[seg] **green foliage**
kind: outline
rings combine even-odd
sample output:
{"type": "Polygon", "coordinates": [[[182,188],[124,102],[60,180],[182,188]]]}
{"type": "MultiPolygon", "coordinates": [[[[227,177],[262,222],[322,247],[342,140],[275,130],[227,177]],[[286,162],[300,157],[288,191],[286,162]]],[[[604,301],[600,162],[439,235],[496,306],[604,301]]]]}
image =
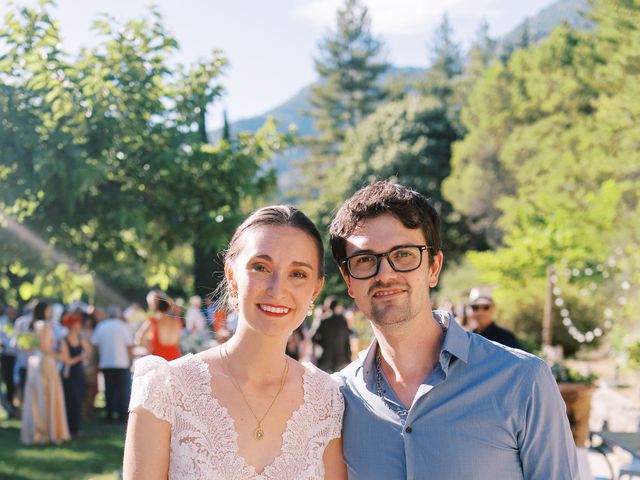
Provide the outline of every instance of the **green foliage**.
{"type": "MultiPolygon", "coordinates": [[[[72,62],[62,48],[58,25],[49,12],[51,5],[46,2],[35,8],[18,9],[10,14],[0,32],[0,176],[5,187],[0,192],[0,209],[57,249],[70,255],[84,269],[93,271],[126,294],[138,295],[146,289],[145,279],[169,285],[180,277],[172,264],[181,246],[198,243],[221,246],[248,199],[267,194],[275,183],[273,173],[262,166],[267,159],[290,142],[291,136],[276,133],[271,123],[260,132],[210,146],[202,133],[207,106],[221,95],[219,77],[227,61],[219,51],[189,67],[171,68],[172,57],[179,47],[168,33],[157,10],[151,9],[150,18],[121,24],[106,16],[95,22],[93,29],[102,40],[97,47],[82,50],[72,62]]],[[[0,260],[0,271],[8,265],[0,260]]]]}
{"type": "Polygon", "coordinates": [[[484,248],[482,239],[472,236],[467,228],[465,218],[455,211],[442,194],[441,185],[450,172],[451,145],[458,137],[447,110],[438,100],[428,97],[409,97],[403,101],[389,104],[381,108],[359,127],[350,138],[341,160],[344,170],[340,177],[349,180],[349,195],[365,182],[378,178],[390,178],[417,190],[428,198],[441,215],[443,236],[443,249],[449,261],[457,259],[468,248],[484,248]]]}
{"type": "Polygon", "coordinates": [[[432,47],[430,52],[431,56],[431,66],[427,72],[426,77],[421,89],[426,95],[434,97],[438,99],[445,105],[449,105],[456,102],[457,83],[462,72],[463,62],[460,47],[453,39],[453,29],[446,14],[445,14],[440,25],[436,30],[433,36],[432,47]]]}
{"type": "Polygon", "coordinates": [[[584,375],[568,367],[565,365],[556,363],[551,366],[551,371],[556,381],[564,383],[579,383],[592,384],[597,380],[597,376],[594,372],[584,375]]]}
{"type": "Polygon", "coordinates": [[[314,120],[314,126],[319,136],[307,141],[311,149],[311,156],[300,165],[304,178],[304,191],[300,195],[303,199],[315,199],[329,181],[327,177],[328,173],[335,164],[347,131],[354,127],[373,111],[385,95],[377,81],[379,77],[388,67],[386,63],[380,60],[382,43],[371,34],[371,22],[367,7],[359,0],[345,0],[344,5],[338,10],[336,30],[323,39],[319,46],[319,55],[315,62],[315,67],[320,77],[320,82],[311,89],[309,100],[311,107],[310,114],[314,120]]]}
{"type": "Polygon", "coordinates": [[[466,105],[468,97],[476,86],[478,81],[484,73],[487,68],[496,60],[497,52],[497,41],[489,36],[489,25],[485,19],[480,24],[477,31],[475,39],[466,55],[460,80],[457,86],[457,91],[460,101],[460,106],[466,105]]]}
{"type": "Polygon", "coordinates": [[[34,333],[30,332],[22,332],[17,335],[17,346],[21,349],[27,351],[31,351],[37,348],[39,343],[34,333]]]}
{"type": "MultiPolygon", "coordinates": [[[[544,293],[543,280],[549,267],[584,269],[606,264],[613,252],[620,251],[613,273],[618,277],[636,279],[629,284],[637,290],[637,276],[632,266],[637,265],[639,202],[640,91],[637,83],[640,6],[635,3],[602,1],[595,4],[597,27],[593,33],[578,33],[561,26],[542,43],[514,53],[505,65],[495,64],[488,68],[469,97],[461,118],[468,133],[453,149],[451,176],[443,182],[445,195],[456,208],[470,217],[475,231],[484,232],[497,249],[493,252],[470,253],[469,257],[482,273],[486,282],[499,286],[505,297],[513,297],[529,285],[538,284],[539,288],[533,293],[534,303],[542,305],[544,293]]],[[[562,288],[579,290],[586,284],[602,285],[602,293],[578,300],[572,311],[585,310],[583,318],[588,324],[602,318],[605,302],[620,295],[620,283],[610,287],[604,277],[597,275],[589,278],[576,278],[562,288]],[[590,314],[587,306],[596,308],[590,314]]],[[[616,309],[623,315],[635,301],[620,302],[616,309]]]]}
{"type": "Polygon", "coordinates": [[[640,369],[640,340],[638,340],[630,345],[629,344],[628,351],[628,359],[629,365],[633,368],[640,369]]]}
{"type": "Polygon", "coordinates": [[[367,8],[358,0],[345,0],[343,7],[338,10],[336,31],[327,36],[320,44],[320,55],[315,62],[316,70],[323,81],[312,89],[310,100],[313,108],[311,113],[316,122],[316,129],[322,133],[321,141],[331,145],[342,143],[347,129],[354,126],[371,112],[382,98],[382,92],[376,83],[378,76],[386,70],[387,65],[377,59],[381,53],[381,42],[371,34],[371,23],[367,8]]]}
{"type": "Polygon", "coordinates": [[[446,110],[435,98],[411,96],[402,100],[381,106],[355,129],[349,132],[342,154],[330,175],[332,181],[323,192],[324,194],[311,212],[319,221],[321,228],[327,228],[334,210],[359,188],[377,179],[388,178],[413,188],[428,197],[441,215],[443,227],[443,245],[446,259],[455,261],[468,247],[483,248],[482,240],[472,236],[466,227],[464,218],[455,212],[448,201],[443,198],[440,187],[449,172],[450,145],[457,137],[446,110]]]}

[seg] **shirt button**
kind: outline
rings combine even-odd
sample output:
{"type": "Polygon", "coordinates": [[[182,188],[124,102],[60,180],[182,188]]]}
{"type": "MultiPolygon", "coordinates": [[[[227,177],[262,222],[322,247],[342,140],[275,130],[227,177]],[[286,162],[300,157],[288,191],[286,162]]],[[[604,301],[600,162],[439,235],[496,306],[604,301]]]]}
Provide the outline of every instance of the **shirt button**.
{"type": "Polygon", "coordinates": [[[413,427],[409,426],[405,428],[405,432],[408,433],[412,433],[412,428],[413,427]]]}

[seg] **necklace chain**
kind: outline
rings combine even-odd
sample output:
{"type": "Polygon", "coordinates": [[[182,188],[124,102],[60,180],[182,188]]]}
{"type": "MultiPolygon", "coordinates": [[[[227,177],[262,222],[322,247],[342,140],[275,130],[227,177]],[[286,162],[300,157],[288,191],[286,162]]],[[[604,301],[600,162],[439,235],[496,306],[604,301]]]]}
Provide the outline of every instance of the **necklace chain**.
{"type": "Polygon", "coordinates": [[[376,375],[376,390],[377,394],[383,401],[387,407],[398,415],[403,423],[406,418],[408,414],[408,410],[388,400],[385,395],[385,391],[383,387],[383,382],[381,360],[381,355],[379,350],[376,355],[375,361],[376,375]]]}
{"type": "Polygon", "coordinates": [[[287,375],[289,366],[287,359],[285,358],[285,364],[281,378],[279,388],[265,412],[263,416],[260,418],[256,415],[242,389],[231,371],[228,358],[227,344],[223,345],[224,355],[221,355],[225,369],[229,375],[235,388],[239,391],[247,406],[250,412],[258,424],[254,432],[254,438],[257,440],[262,440],[266,436],[262,427],[262,423],[270,411],[281,392],[282,392],[287,375]]]}
{"type": "MultiPolygon", "coordinates": [[[[403,425],[408,415],[408,410],[404,406],[400,406],[388,399],[385,394],[385,390],[383,386],[382,357],[379,345],[375,357],[376,392],[380,399],[384,402],[387,407],[398,415],[403,425]]],[[[434,317],[445,335],[449,326],[437,315],[434,317]]]]}

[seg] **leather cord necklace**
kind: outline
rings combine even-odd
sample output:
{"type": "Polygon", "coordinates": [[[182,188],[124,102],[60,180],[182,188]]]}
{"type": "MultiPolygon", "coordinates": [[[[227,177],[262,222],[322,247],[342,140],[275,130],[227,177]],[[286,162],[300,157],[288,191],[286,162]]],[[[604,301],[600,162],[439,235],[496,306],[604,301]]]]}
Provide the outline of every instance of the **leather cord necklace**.
{"type": "Polygon", "coordinates": [[[287,375],[289,366],[289,361],[285,358],[285,366],[281,377],[279,389],[273,398],[269,406],[262,417],[260,418],[256,415],[242,389],[231,371],[228,358],[227,345],[225,344],[223,348],[224,355],[221,354],[221,358],[224,366],[235,388],[239,391],[247,406],[250,412],[257,422],[257,426],[254,432],[254,438],[259,441],[264,438],[265,434],[262,423],[270,411],[281,392],[282,392],[287,375]]]}

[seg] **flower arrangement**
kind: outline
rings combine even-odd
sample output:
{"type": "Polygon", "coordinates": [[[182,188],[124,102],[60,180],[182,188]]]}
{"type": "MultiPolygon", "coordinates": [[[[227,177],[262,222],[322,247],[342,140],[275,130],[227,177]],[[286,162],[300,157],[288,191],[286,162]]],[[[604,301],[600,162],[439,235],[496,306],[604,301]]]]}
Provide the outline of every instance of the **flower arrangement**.
{"type": "Polygon", "coordinates": [[[17,334],[17,346],[21,349],[25,351],[29,351],[34,350],[38,347],[39,343],[36,335],[32,332],[25,332],[17,334]]]}
{"type": "Polygon", "coordinates": [[[558,383],[569,383],[592,384],[596,381],[598,377],[595,373],[582,374],[570,368],[563,364],[556,362],[550,366],[553,376],[558,383]]]}

